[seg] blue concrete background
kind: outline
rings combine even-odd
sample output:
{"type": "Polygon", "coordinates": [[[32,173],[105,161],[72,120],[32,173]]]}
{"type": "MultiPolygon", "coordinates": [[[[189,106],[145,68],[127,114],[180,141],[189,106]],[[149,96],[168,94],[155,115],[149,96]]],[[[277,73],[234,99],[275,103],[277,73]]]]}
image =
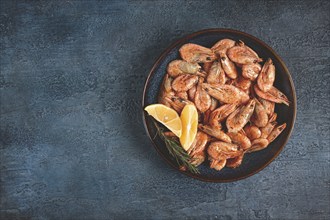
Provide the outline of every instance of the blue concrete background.
{"type": "Polygon", "coordinates": [[[329,159],[330,92],[329,88],[330,74],[330,6],[329,1],[116,1],[3,1],[1,3],[0,32],[1,49],[0,54],[0,90],[1,94],[0,143],[0,219],[227,219],[330,219],[330,172],[329,159]],[[140,106],[144,81],[154,61],[169,44],[187,34],[206,28],[232,28],[249,33],[265,41],[283,58],[292,74],[295,83],[298,99],[297,119],[293,135],[284,150],[277,159],[261,172],[242,181],[223,184],[204,183],[185,176],[169,167],[155,151],[146,135],[142,124],[140,106]]]}

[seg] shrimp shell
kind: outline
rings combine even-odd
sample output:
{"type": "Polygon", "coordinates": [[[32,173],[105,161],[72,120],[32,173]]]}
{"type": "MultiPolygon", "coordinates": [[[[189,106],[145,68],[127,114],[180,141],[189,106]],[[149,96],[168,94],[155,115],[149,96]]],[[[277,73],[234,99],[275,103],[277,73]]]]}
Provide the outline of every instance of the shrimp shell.
{"type": "Polygon", "coordinates": [[[221,128],[221,124],[220,123],[232,113],[237,107],[237,105],[235,104],[225,104],[227,105],[222,105],[222,106],[216,109],[210,114],[209,123],[213,128],[217,129],[221,128]]]}
{"type": "Polygon", "coordinates": [[[266,148],[267,147],[269,143],[267,139],[263,138],[258,138],[260,139],[256,139],[252,141],[252,144],[251,148],[247,151],[249,153],[262,150],[266,148]]]}
{"type": "Polygon", "coordinates": [[[274,112],[275,108],[275,103],[264,99],[259,97],[258,98],[259,102],[262,104],[266,111],[268,115],[268,116],[272,116],[274,112]]]}
{"type": "Polygon", "coordinates": [[[195,85],[190,89],[188,90],[188,94],[189,100],[194,101],[195,93],[196,95],[197,85],[195,85]]]}
{"type": "Polygon", "coordinates": [[[247,123],[252,115],[254,111],[255,105],[255,100],[253,99],[251,99],[247,104],[242,106],[229,115],[228,119],[227,117],[226,125],[229,132],[237,132],[243,129],[243,128],[247,123]]]}
{"type": "Polygon", "coordinates": [[[289,106],[289,101],[287,97],[281,92],[273,86],[272,85],[271,89],[267,92],[266,93],[259,89],[257,85],[255,85],[254,88],[254,90],[258,96],[269,101],[277,103],[282,103],[288,106],[289,106]]]}
{"type": "Polygon", "coordinates": [[[244,91],[248,91],[250,89],[252,82],[248,79],[245,78],[241,76],[240,76],[237,78],[236,79],[234,83],[234,87],[235,86],[243,90],[244,91]]]}
{"type": "Polygon", "coordinates": [[[268,92],[271,88],[272,87],[275,80],[275,67],[273,64],[272,60],[269,58],[264,65],[258,77],[257,82],[259,88],[264,92],[268,92]]]}
{"type": "Polygon", "coordinates": [[[211,103],[210,110],[213,111],[217,108],[218,104],[218,102],[215,98],[211,97],[211,103]]]}
{"type": "Polygon", "coordinates": [[[247,137],[251,140],[253,140],[261,137],[261,133],[260,129],[256,126],[252,125],[248,125],[244,127],[244,131],[247,137]]]}
{"type": "Polygon", "coordinates": [[[225,78],[225,73],[221,66],[221,65],[218,61],[214,61],[209,71],[209,73],[207,77],[207,82],[211,84],[225,84],[226,79],[225,78]]]}
{"type": "Polygon", "coordinates": [[[232,142],[232,143],[236,144],[242,148],[244,150],[245,150],[251,147],[251,142],[249,138],[245,135],[242,133],[236,133],[230,132],[226,134],[231,138],[232,142]]]}
{"type": "Polygon", "coordinates": [[[184,74],[175,78],[172,83],[172,88],[177,92],[185,92],[192,88],[198,81],[198,76],[192,75],[184,74]]]}
{"type": "Polygon", "coordinates": [[[173,80],[169,75],[170,74],[166,74],[164,78],[163,85],[163,87],[166,92],[171,92],[172,90],[172,89],[171,85],[173,80]]]}
{"type": "Polygon", "coordinates": [[[208,135],[203,132],[199,131],[197,133],[194,141],[188,150],[188,154],[191,156],[195,156],[194,155],[199,153],[203,151],[204,151],[208,141],[208,135]]]}
{"type": "Polygon", "coordinates": [[[196,91],[194,98],[194,101],[195,105],[199,111],[203,113],[204,112],[210,108],[211,104],[211,98],[209,94],[202,88],[201,82],[199,83],[198,83],[196,91]]]}
{"type": "Polygon", "coordinates": [[[251,122],[252,122],[258,127],[265,127],[267,125],[268,121],[268,116],[266,111],[262,104],[256,99],[255,98],[256,104],[254,111],[254,112],[251,118],[251,122]]]}
{"type": "Polygon", "coordinates": [[[269,122],[273,122],[276,121],[277,117],[277,113],[274,113],[270,116],[269,121],[269,122]]]}
{"type": "Polygon", "coordinates": [[[249,96],[243,91],[234,86],[230,85],[211,85],[203,82],[202,86],[206,91],[210,95],[218,100],[223,103],[233,104],[234,103],[244,103],[248,101],[249,100],[249,96]]]}
{"type": "Polygon", "coordinates": [[[207,134],[216,138],[222,141],[229,143],[231,143],[231,139],[230,138],[226,133],[219,129],[215,129],[207,125],[203,125],[199,124],[198,127],[199,129],[207,134]]]}
{"type": "Polygon", "coordinates": [[[275,121],[273,121],[266,124],[268,125],[264,126],[266,127],[260,128],[261,134],[260,138],[264,138],[266,139],[272,131],[277,124],[277,122],[275,121]]]}
{"type": "Polygon", "coordinates": [[[225,73],[226,73],[227,76],[232,79],[236,79],[238,75],[238,73],[235,64],[227,57],[226,53],[222,52],[220,54],[220,60],[225,73]]]}
{"type": "Polygon", "coordinates": [[[174,96],[168,97],[170,96],[166,96],[165,98],[166,102],[170,104],[170,105],[174,110],[180,114],[183,109],[184,108],[186,104],[194,104],[191,101],[174,96]]]}
{"type": "Polygon", "coordinates": [[[230,59],[234,62],[240,64],[250,64],[260,62],[262,62],[262,59],[260,58],[259,57],[255,51],[248,47],[241,41],[238,45],[228,49],[227,54],[230,59]]]}
{"type": "Polygon", "coordinates": [[[236,168],[240,166],[242,162],[244,157],[244,153],[242,153],[242,154],[236,157],[227,159],[226,166],[227,167],[232,168],[236,168]]]}
{"type": "Polygon", "coordinates": [[[182,59],[188,62],[195,63],[202,63],[214,61],[216,58],[216,56],[212,50],[208,48],[196,44],[190,43],[186,43],[188,44],[184,44],[179,50],[180,56],[181,54],[182,59]]]}
{"type": "Polygon", "coordinates": [[[183,99],[188,99],[188,93],[186,92],[179,92],[175,93],[175,95],[176,96],[183,99]]]}
{"type": "Polygon", "coordinates": [[[158,98],[158,102],[165,105],[169,107],[171,107],[170,103],[167,101],[166,97],[170,97],[174,95],[174,91],[173,93],[171,85],[173,79],[167,74],[164,77],[161,87],[160,92],[158,98]]]}
{"type": "Polygon", "coordinates": [[[267,138],[269,142],[270,143],[276,139],[286,127],[286,123],[284,123],[284,124],[276,126],[271,132],[267,138]]]}
{"type": "Polygon", "coordinates": [[[216,160],[220,160],[224,159],[233,158],[239,156],[242,152],[236,144],[228,143],[220,141],[215,141],[217,142],[212,142],[209,146],[207,150],[208,155],[212,158],[216,160]]]}
{"type": "MultiPolygon", "coordinates": [[[[212,111],[209,109],[203,113],[203,124],[208,124],[210,115],[212,111]]],[[[218,128],[221,129],[221,127],[218,128]]]]}
{"type": "Polygon", "coordinates": [[[195,63],[191,63],[181,60],[174,60],[170,62],[167,67],[167,72],[170,76],[175,78],[176,77],[182,74],[195,74],[199,72],[201,68],[199,64],[195,63]]]}
{"type": "Polygon", "coordinates": [[[165,94],[162,90],[158,98],[158,102],[169,107],[171,107],[170,97],[174,96],[174,92],[166,93],[165,94]]]}
{"type": "Polygon", "coordinates": [[[230,39],[223,39],[219,41],[214,45],[212,46],[211,50],[212,50],[216,53],[225,52],[225,54],[227,50],[232,47],[235,46],[235,41],[234,41],[230,39]]]}
{"type": "Polygon", "coordinates": [[[227,160],[225,159],[219,160],[215,160],[211,158],[209,158],[210,162],[210,168],[212,168],[219,171],[225,167],[226,163],[227,160]]]}
{"type": "Polygon", "coordinates": [[[197,167],[198,166],[204,162],[206,157],[206,153],[204,151],[200,151],[202,152],[199,152],[195,154],[192,156],[191,157],[190,163],[195,166],[197,167]]]}
{"type": "Polygon", "coordinates": [[[250,79],[252,81],[256,80],[258,76],[260,71],[261,71],[261,65],[258,63],[254,63],[252,64],[246,64],[242,66],[242,76],[247,79],[250,79]]]}

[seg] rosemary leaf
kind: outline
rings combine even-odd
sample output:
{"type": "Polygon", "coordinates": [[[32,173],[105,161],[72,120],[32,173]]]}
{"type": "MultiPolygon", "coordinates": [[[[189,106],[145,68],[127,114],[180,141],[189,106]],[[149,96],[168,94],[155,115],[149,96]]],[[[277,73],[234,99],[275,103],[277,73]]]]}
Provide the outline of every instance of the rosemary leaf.
{"type": "Polygon", "coordinates": [[[164,135],[164,133],[163,128],[159,127],[159,126],[154,120],[154,123],[157,129],[157,135],[164,141],[168,151],[169,151],[170,155],[172,155],[175,159],[178,165],[186,167],[188,171],[195,174],[199,174],[200,173],[197,167],[190,163],[191,159],[191,158],[187,153],[181,146],[180,143],[172,138],[170,138],[164,135]]]}

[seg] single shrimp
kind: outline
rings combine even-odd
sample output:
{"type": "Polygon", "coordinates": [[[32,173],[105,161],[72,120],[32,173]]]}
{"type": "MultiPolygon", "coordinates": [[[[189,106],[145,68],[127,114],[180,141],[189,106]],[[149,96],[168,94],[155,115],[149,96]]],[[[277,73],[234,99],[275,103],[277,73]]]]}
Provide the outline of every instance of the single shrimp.
{"type": "Polygon", "coordinates": [[[211,85],[203,82],[202,86],[208,94],[223,103],[233,104],[234,103],[244,103],[248,101],[249,100],[249,96],[243,91],[239,89],[232,85],[211,85]]]}
{"type": "Polygon", "coordinates": [[[241,41],[240,41],[237,46],[231,47],[233,48],[228,49],[227,54],[230,59],[234,62],[240,64],[250,64],[260,62],[262,62],[262,60],[257,54],[257,53],[247,46],[241,41]]]}
{"type": "Polygon", "coordinates": [[[229,132],[237,132],[243,129],[244,126],[246,125],[253,113],[254,112],[255,104],[256,103],[254,99],[251,99],[247,104],[242,106],[229,115],[226,122],[226,125],[229,132]]]}
{"type": "Polygon", "coordinates": [[[261,132],[260,130],[257,126],[253,125],[248,125],[244,127],[244,131],[247,137],[251,140],[253,140],[261,137],[261,132]]]}
{"type": "Polygon", "coordinates": [[[277,113],[274,113],[270,116],[269,121],[269,122],[273,122],[276,121],[277,117],[277,113]]]}
{"type": "Polygon", "coordinates": [[[228,132],[227,135],[231,138],[232,142],[232,143],[236,144],[242,148],[244,150],[245,150],[251,147],[251,142],[249,138],[241,132],[236,133],[230,132],[228,132]]]}
{"type": "Polygon", "coordinates": [[[208,155],[215,160],[220,160],[232,158],[236,157],[242,154],[242,152],[236,144],[228,143],[220,141],[215,141],[217,142],[212,142],[209,146],[207,150],[208,155]]]}
{"type": "Polygon", "coordinates": [[[169,101],[170,97],[174,96],[174,92],[167,93],[163,93],[162,90],[158,98],[158,102],[162,104],[168,106],[166,107],[171,107],[171,105],[169,101]]]}
{"type": "Polygon", "coordinates": [[[272,87],[275,80],[275,67],[273,64],[272,60],[269,58],[263,66],[261,71],[258,77],[257,82],[259,88],[264,92],[268,92],[272,87]]]}
{"type": "Polygon", "coordinates": [[[203,113],[210,108],[211,104],[211,98],[209,94],[202,88],[202,80],[200,80],[197,86],[196,92],[194,98],[194,102],[196,107],[199,111],[203,113]]]}
{"type": "Polygon", "coordinates": [[[209,123],[210,124],[212,128],[219,129],[221,129],[221,122],[231,114],[237,107],[237,105],[235,104],[225,104],[227,105],[222,105],[222,106],[216,109],[210,114],[209,123]]]}
{"type": "Polygon", "coordinates": [[[172,83],[172,87],[174,91],[179,92],[185,92],[192,88],[198,81],[199,77],[194,75],[183,74],[175,78],[172,83]]]}
{"type": "Polygon", "coordinates": [[[268,122],[266,126],[262,128],[260,128],[261,134],[260,138],[262,138],[266,139],[272,131],[277,124],[277,122],[275,121],[271,121],[273,122],[268,122]]]}
{"type": "Polygon", "coordinates": [[[218,171],[219,171],[225,167],[226,163],[227,160],[225,159],[216,160],[210,157],[209,156],[210,164],[210,168],[212,168],[218,171]]]}
{"type": "Polygon", "coordinates": [[[175,78],[176,77],[183,74],[191,74],[200,75],[205,77],[205,73],[202,71],[201,70],[201,66],[197,63],[191,63],[181,60],[174,60],[170,62],[167,67],[167,72],[170,76],[175,78]]]}
{"type": "Polygon", "coordinates": [[[221,53],[219,52],[224,52],[226,53],[228,49],[234,46],[235,46],[235,41],[234,41],[230,39],[223,39],[219,41],[214,45],[212,46],[211,50],[212,50],[217,54],[221,53]]]}
{"type": "Polygon", "coordinates": [[[172,85],[173,78],[170,77],[169,74],[166,74],[163,81],[163,85],[162,85],[164,90],[166,91],[164,92],[171,92],[172,90],[171,83],[172,85]]]}
{"type": "Polygon", "coordinates": [[[197,85],[195,85],[190,89],[188,90],[188,94],[189,100],[194,101],[195,93],[196,95],[197,85]]]}
{"type": "Polygon", "coordinates": [[[179,50],[182,59],[188,62],[195,63],[202,63],[214,61],[216,58],[216,56],[212,50],[208,48],[196,44],[190,43],[186,43],[188,44],[184,44],[179,50]]]}
{"type": "Polygon", "coordinates": [[[174,95],[174,93],[172,89],[171,84],[173,79],[167,74],[164,77],[161,87],[160,92],[158,98],[159,103],[163,104],[169,107],[171,106],[169,102],[167,101],[166,97],[170,97],[174,95]]]}
{"type": "Polygon", "coordinates": [[[271,132],[267,138],[267,139],[269,142],[270,143],[276,139],[286,127],[286,123],[284,123],[284,124],[276,126],[271,132]]]}
{"type": "Polygon", "coordinates": [[[271,88],[268,92],[263,92],[263,91],[259,89],[257,85],[255,85],[254,88],[254,90],[258,96],[269,101],[277,103],[282,103],[288,106],[289,106],[289,101],[287,97],[281,92],[273,86],[271,88]]]}
{"type": "Polygon", "coordinates": [[[207,125],[205,125],[199,124],[198,126],[199,130],[203,131],[203,132],[220,140],[228,143],[231,143],[231,139],[230,138],[226,133],[219,129],[215,129],[207,125]]]}
{"type": "Polygon", "coordinates": [[[225,73],[221,66],[221,65],[218,61],[214,61],[209,71],[209,73],[207,77],[207,82],[210,84],[225,84],[226,79],[225,78],[225,73]]]}
{"type": "Polygon", "coordinates": [[[242,65],[242,76],[247,79],[250,79],[252,81],[256,80],[261,70],[261,65],[258,63],[254,63],[252,64],[248,64],[242,65]]]}
{"type": "Polygon", "coordinates": [[[187,151],[190,156],[193,156],[205,150],[206,146],[208,142],[208,135],[203,132],[199,131],[197,133],[194,141],[188,150],[189,151],[187,151]]]}
{"type": "MultiPolygon", "coordinates": [[[[216,109],[218,105],[218,101],[215,99],[211,97],[211,104],[210,108],[206,111],[205,110],[203,117],[204,115],[203,120],[203,124],[208,124],[210,120],[210,114],[216,109]]],[[[221,125],[217,127],[219,128],[220,129],[221,129],[221,125]]]]}
{"type": "MultiPolygon", "coordinates": [[[[212,111],[211,114],[210,113],[208,124],[214,129],[222,130],[222,124],[218,122],[218,121],[213,118],[211,118],[212,116],[212,111]]],[[[207,124],[206,122],[205,124],[207,124]]]]}
{"type": "Polygon", "coordinates": [[[246,45],[245,44],[242,40],[240,40],[236,43],[239,45],[246,48],[248,50],[253,54],[255,55],[253,56],[259,57],[259,55],[251,48],[246,45]]]}
{"type": "Polygon", "coordinates": [[[243,90],[244,91],[249,91],[250,88],[252,83],[251,80],[245,78],[241,76],[237,77],[239,78],[236,78],[233,84],[235,86],[243,90]]]}
{"type": "Polygon", "coordinates": [[[276,88],[277,87],[272,86],[270,90],[267,92],[274,97],[278,98],[281,102],[282,103],[288,106],[289,106],[290,101],[288,99],[283,93],[276,88]]]}
{"type": "Polygon", "coordinates": [[[193,155],[192,157],[191,155],[190,163],[195,166],[197,167],[198,166],[204,162],[205,160],[206,155],[204,151],[202,151],[198,153],[193,155]]]}
{"type": "Polygon", "coordinates": [[[193,106],[194,103],[188,100],[184,99],[174,96],[168,97],[170,96],[166,96],[165,98],[166,102],[170,104],[170,105],[174,110],[180,114],[183,109],[185,105],[190,104],[192,104],[193,106]]]}
{"type": "Polygon", "coordinates": [[[266,148],[267,147],[269,143],[267,139],[263,138],[258,138],[260,139],[256,139],[252,141],[252,145],[250,149],[248,149],[247,153],[249,153],[262,150],[266,148]]]}
{"type": "Polygon", "coordinates": [[[236,157],[227,159],[226,166],[227,167],[232,168],[236,168],[240,166],[243,160],[244,156],[244,151],[242,154],[236,157]]]}
{"type": "Polygon", "coordinates": [[[265,127],[267,125],[268,121],[268,116],[266,111],[262,104],[256,99],[255,98],[256,103],[255,107],[254,112],[251,118],[251,122],[252,122],[258,127],[265,127]]]}
{"type": "Polygon", "coordinates": [[[264,99],[259,97],[258,98],[259,102],[262,104],[266,111],[268,115],[268,116],[272,116],[274,112],[275,108],[275,103],[264,99]]]}
{"type": "Polygon", "coordinates": [[[235,65],[227,56],[225,52],[220,52],[220,61],[222,65],[224,71],[228,77],[232,79],[236,79],[238,75],[238,73],[235,65]]]}

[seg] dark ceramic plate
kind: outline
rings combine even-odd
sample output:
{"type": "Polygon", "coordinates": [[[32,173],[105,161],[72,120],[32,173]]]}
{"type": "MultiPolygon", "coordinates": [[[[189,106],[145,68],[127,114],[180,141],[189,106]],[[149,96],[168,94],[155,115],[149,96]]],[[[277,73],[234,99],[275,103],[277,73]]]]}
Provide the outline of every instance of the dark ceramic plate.
{"type": "Polygon", "coordinates": [[[162,80],[166,72],[166,68],[168,63],[173,60],[179,58],[179,48],[184,44],[189,42],[198,44],[209,48],[219,40],[225,38],[229,38],[235,40],[242,40],[247,45],[257,52],[263,59],[271,58],[276,68],[276,79],[274,85],[287,96],[291,103],[289,107],[282,104],[277,104],[275,110],[278,114],[277,120],[279,124],[286,122],[287,126],[280,136],[276,139],[265,149],[261,151],[245,155],[243,162],[239,167],[235,169],[225,168],[219,171],[209,168],[207,160],[199,166],[200,174],[194,174],[187,172],[180,171],[174,159],[169,154],[163,141],[158,136],[154,139],[156,132],[150,116],[143,110],[143,120],[148,135],[159,154],[173,167],[177,170],[189,176],[200,180],[212,182],[227,182],[239,180],[250,176],[260,171],[273,161],[281,151],[287,142],[289,138],[293,128],[296,115],[296,97],[293,82],[289,72],[283,61],[270,47],[260,40],[248,34],[234,30],[224,29],[207,29],[191,34],[180,39],[166,49],[157,60],[153,66],[146,80],[143,94],[142,107],[152,104],[157,103],[157,97],[162,80]]]}

